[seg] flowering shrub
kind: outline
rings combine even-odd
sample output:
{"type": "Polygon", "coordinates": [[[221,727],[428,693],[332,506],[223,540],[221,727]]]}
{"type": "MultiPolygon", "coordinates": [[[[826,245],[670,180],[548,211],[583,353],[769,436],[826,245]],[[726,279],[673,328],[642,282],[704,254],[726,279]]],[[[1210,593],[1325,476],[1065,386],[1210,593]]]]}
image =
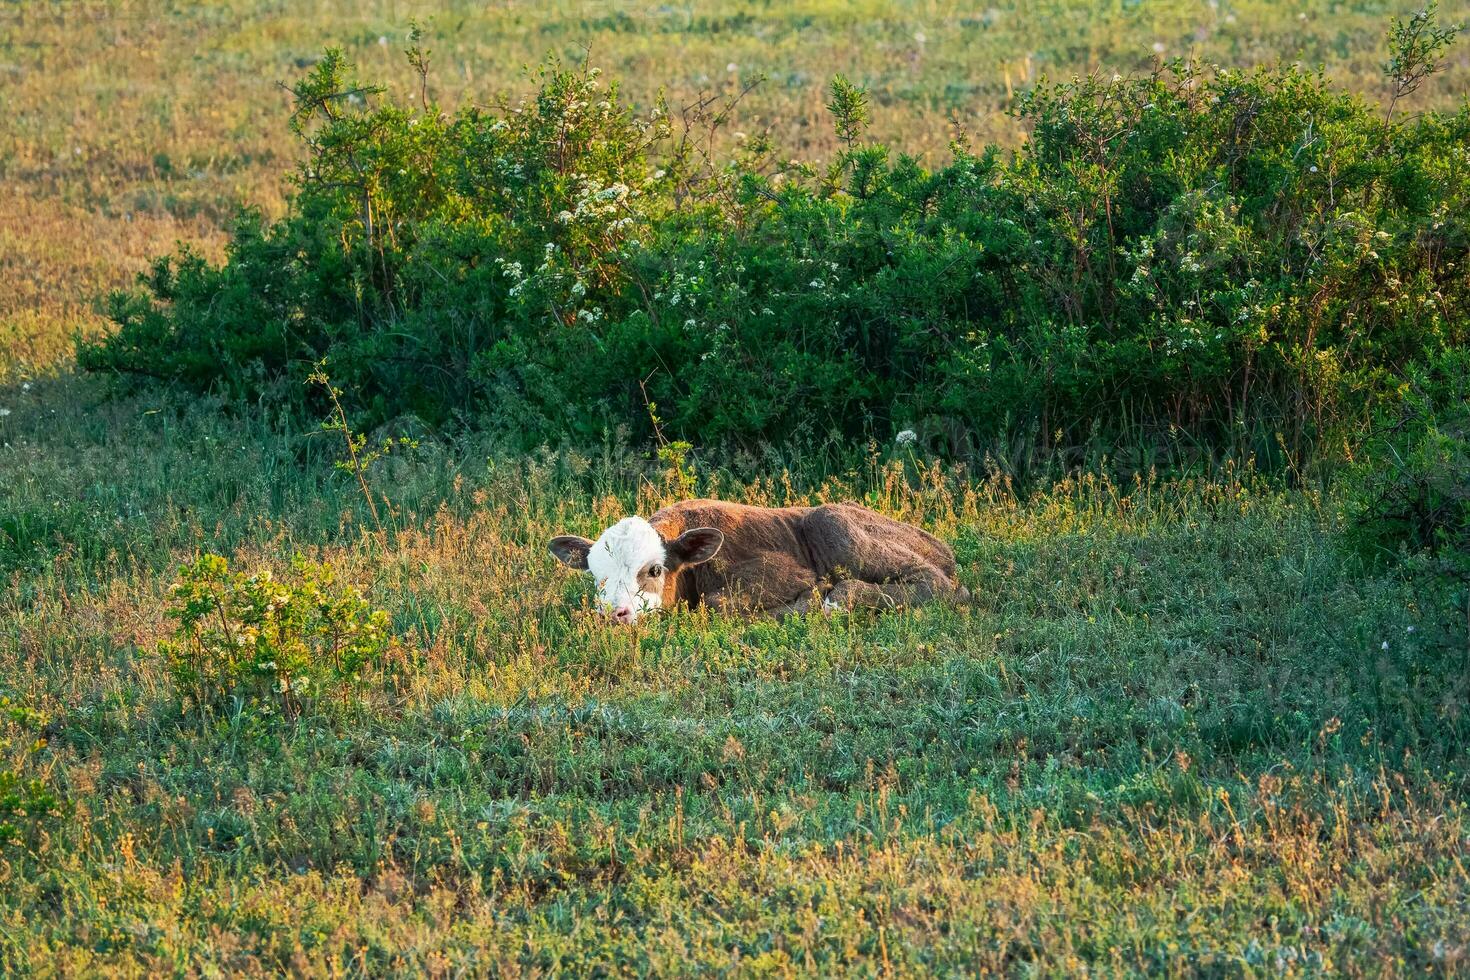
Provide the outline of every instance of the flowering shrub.
{"type": "Polygon", "coordinates": [[[747,140],[733,160],[711,163],[661,105],[635,115],[593,69],[543,71],[535,98],[490,110],[399,107],[359,82],[334,51],[296,89],[295,129],[307,147],[291,214],[272,225],[245,214],[222,266],[187,251],[159,261],[139,291],[113,297],[114,335],[79,352],[83,366],[253,395],[328,358],[334,376],[368,422],[402,413],[493,428],[514,442],[589,441],[616,427],[650,435],[645,399],[661,405],[670,437],[702,443],[750,443],[835,432],[850,437],[911,428],[926,447],[971,456],[1012,435],[1064,446],[1185,430],[1201,445],[1307,450],[1355,430],[1408,369],[1469,338],[1470,113],[1394,117],[1295,68],[1246,73],[1174,63],[1146,76],[1041,84],[1016,104],[1032,138],[1012,155],[956,143],[954,160],[934,172],[863,139],[866,97],[839,78],[831,102],[844,150],[827,169],[780,160],[762,139],[747,140]]]}
{"type": "Polygon", "coordinates": [[[170,674],[189,703],[206,706],[232,696],[262,704],[269,712],[275,705],[286,717],[295,717],[319,696],[334,691],[345,705],[353,689],[392,645],[388,613],[372,607],[355,586],[339,582],[331,565],[295,560],[290,581],[278,581],[268,569],[249,575],[231,572],[226,558],[208,554],[182,567],[169,614],[179,622],[173,638],[159,646],[170,674]]]}

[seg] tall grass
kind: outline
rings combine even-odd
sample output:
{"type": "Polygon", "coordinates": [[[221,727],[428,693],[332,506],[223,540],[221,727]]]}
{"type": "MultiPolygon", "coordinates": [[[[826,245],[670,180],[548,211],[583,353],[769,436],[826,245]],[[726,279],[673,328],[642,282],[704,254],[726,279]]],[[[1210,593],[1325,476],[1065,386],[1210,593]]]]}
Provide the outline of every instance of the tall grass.
{"type": "Polygon", "coordinates": [[[1030,497],[883,450],[848,472],[701,473],[698,491],[765,504],[856,498],[954,541],[974,607],[759,624],[684,610],[614,632],[592,612],[589,587],[543,553],[553,532],[592,532],[630,511],[647,513],[679,492],[679,479],[611,444],[603,454],[504,458],[489,445],[424,445],[367,473],[393,538],[373,528],[354,476],[331,469],[340,438],[166,396],[105,401],[83,384],[40,381],[0,421],[8,594],[0,604],[2,691],[45,717],[7,732],[6,759],[59,794],[62,812],[2,859],[0,956],[8,972],[690,972],[785,973],[1073,970],[1455,972],[1467,952],[1462,614],[1439,584],[1408,566],[1370,575],[1342,552],[1332,500],[1275,490],[1242,469],[1195,481],[1071,479],[1030,497]],[[248,709],[185,710],[157,652],[176,565],[202,549],[225,553],[241,568],[281,568],[297,553],[328,561],[390,613],[412,669],[368,683],[347,711],[310,712],[293,724],[248,709]],[[22,735],[45,743],[23,756],[22,735]]]}

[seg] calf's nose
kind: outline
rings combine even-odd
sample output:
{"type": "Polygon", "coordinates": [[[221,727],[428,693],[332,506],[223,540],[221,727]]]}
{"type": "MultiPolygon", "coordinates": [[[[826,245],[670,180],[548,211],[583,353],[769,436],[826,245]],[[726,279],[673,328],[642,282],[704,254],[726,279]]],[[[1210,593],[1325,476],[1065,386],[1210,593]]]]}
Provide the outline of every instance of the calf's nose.
{"type": "Polygon", "coordinates": [[[612,615],[615,621],[621,623],[632,623],[634,616],[634,611],[631,605],[624,604],[617,606],[612,615]]]}

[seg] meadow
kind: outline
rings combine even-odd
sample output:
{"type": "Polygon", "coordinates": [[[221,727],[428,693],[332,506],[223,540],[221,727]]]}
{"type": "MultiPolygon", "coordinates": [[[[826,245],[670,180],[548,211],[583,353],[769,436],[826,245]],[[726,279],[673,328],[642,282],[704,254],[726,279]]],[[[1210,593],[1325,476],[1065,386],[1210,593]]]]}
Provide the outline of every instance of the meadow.
{"type": "MultiPolygon", "coordinates": [[[[237,3],[19,4],[0,18],[0,576],[0,971],[8,975],[640,975],[1251,974],[1454,975],[1470,970],[1470,816],[1465,813],[1470,639],[1465,589],[1424,553],[1366,554],[1354,544],[1352,503],[1335,475],[1362,460],[1261,473],[1251,458],[1211,457],[1173,471],[1056,464],[1022,482],[1001,463],[957,463],[885,441],[811,454],[777,446],[655,454],[612,418],[603,440],[516,453],[494,431],[382,430],[412,438],[360,473],[343,472],[343,436],[264,398],[241,401],[164,386],[125,389],[73,369],[73,337],[108,329],[94,302],[183,239],[218,258],[239,205],[286,212],[289,84],[332,42],[406,98],[416,82],[400,56],[408,20],[423,22],[446,105],[522,88],[520,66],[589,47],[637,105],[667,86],[672,102],[770,77],[741,102],[739,123],[817,161],[839,150],[825,115],[828,76],[840,70],[869,87],[875,135],[925,158],[944,158],[956,115],[981,140],[1018,141],[1007,98],[1044,72],[1148,70],[1155,48],[1243,65],[1301,58],[1344,86],[1377,97],[1388,4],[1307,2],[995,5],[781,2],[754,5],[237,3]],[[554,533],[584,534],[693,492],[769,505],[850,498],[922,525],[954,544],[973,605],[756,623],[686,609],[611,631],[592,607],[590,583],[555,566],[544,546],[554,533]],[[172,592],[182,564],[207,551],[288,581],[295,555],[327,562],[389,616],[394,649],[339,698],[322,695],[290,719],[268,692],[190,704],[162,652],[177,630],[172,592]]],[[[1454,106],[1470,81],[1462,46],[1413,109],[1454,106]]]]}
{"type": "Polygon", "coordinates": [[[6,851],[3,934],[5,972],[585,973],[883,973],[1072,971],[1458,973],[1466,947],[1464,622],[1445,587],[1407,567],[1373,574],[1343,556],[1337,514],[1317,494],[1276,489],[1245,471],[1123,485],[1083,475],[1020,500],[1008,487],[876,453],[865,467],[812,484],[770,462],[771,479],[712,474],[703,490],[760,503],[857,498],[954,540],[975,606],[758,624],[685,611],[613,632],[590,607],[589,583],[551,567],[544,541],[560,530],[592,532],[626,511],[649,512],[676,489],[623,449],[515,460],[423,447],[372,476],[389,501],[379,535],[354,487],[324,463],[335,454],[317,431],[282,434],[263,417],[226,419],[208,404],[58,398],[58,382],[38,382],[4,421],[12,477],[6,484],[5,697],[39,715],[7,720],[8,764],[57,794],[56,815],[19,819],[26,836],[6,851]],[[410,662],[355,693],[351,706],[286,723],[243,701],[206,714],[183,708],[155,649],[175,628],[164,615],[177,563],[200,548],[280,571],[294,553],[327,559],[390,611],[410,662]]]}

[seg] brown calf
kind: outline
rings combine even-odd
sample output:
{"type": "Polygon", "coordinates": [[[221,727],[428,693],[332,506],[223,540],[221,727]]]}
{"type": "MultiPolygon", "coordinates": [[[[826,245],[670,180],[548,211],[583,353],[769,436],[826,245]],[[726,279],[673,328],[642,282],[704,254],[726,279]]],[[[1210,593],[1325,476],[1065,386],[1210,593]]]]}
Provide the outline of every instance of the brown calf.
{"type": "Polygon", "coordinates": [[[954,554],[948,546],[925,531],[848,503],[812,507],[766,508],[697,498],[664,508],[647,520],[630,516],[607,530],[594,542],[578,536],[559,536],[550,543],[551,552],[569,567],[589,571],[598,583],[599,599],[617,622],[632,623],[643,612],[679,602],[731,611],[780,616],[807,611],[814,595],[820,597],[823,609],[891,608],[949,597],[968,600],[968,593],[957,584],[954,554]]]}

